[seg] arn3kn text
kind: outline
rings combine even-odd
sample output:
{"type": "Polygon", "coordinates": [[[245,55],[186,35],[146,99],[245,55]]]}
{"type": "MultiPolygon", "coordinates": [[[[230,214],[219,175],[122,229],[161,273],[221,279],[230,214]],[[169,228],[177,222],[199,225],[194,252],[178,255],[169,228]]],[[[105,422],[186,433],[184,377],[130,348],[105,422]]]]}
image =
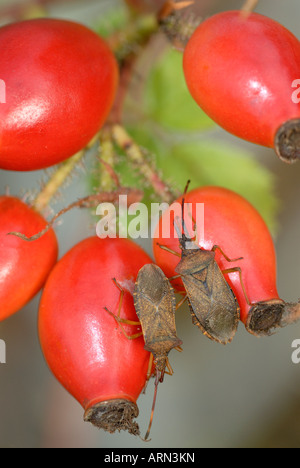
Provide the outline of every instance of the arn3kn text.
{"type": "Polygon", "coordinates": [[[130,454],[122,454],[122,455],[112,452],[104,456],[104,462],[109,463],[127,463],[135,466],[139,461],[151,463],[151,462],[158,463],[162,462],[163,463],[169,462],[170,463],[195,463],[195,454],[185,452],[181,453],[177,452],[161,453],[150,452],[146,455],[130,454]]]}

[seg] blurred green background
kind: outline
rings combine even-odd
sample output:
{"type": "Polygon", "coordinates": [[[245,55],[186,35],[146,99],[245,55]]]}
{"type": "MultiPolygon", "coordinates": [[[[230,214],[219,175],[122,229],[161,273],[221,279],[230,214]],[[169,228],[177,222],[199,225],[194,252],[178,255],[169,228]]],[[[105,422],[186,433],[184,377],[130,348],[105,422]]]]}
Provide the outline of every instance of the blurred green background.
{"type": "MultiPolygon", "coordinates": [[[[300,447],[300,365],[291,363],[292,341],[300,338],[300,323],[282,330],[270,338],[258,339],[248,335],[242,324],[232,344],[223,347],[206,339],[192,323],[188,309],[181,309],[177,316],[177,333],[184,343],[184,353],[171,352],[170,359],[175,375],[166,377],[159,389],[151,441],[145,447],[169,448],[216,447],[300,447]]],[[[39,346],[37,331],[38,296],[20,312],[0,324],[0,339],[5,340],[7,349],[7,363],[0,366],[0,447],[80,447],[87,448],[144,447],[144,442],[125,433],[110,435],[95,429],[83,421],[83,411],[79,404],[61,387],[47,368],[39,346]]],[[[237,139],[218,128],[214,134],[215,141],[226,141],[240,151],[253,154],[253,158],[274,175],[276,195],[280,201],[276,247],[278,258],[278,288],[280,296],[287,301],[297,301],[300,296],[300,253],[299,249],[300,221],[298,201],[300,197],[300,163],[290,167],[279,161],[272,150],[261,148],[237,139]]],[[[115,0],[56,1],[46,9],[49,16],[76,20],[93,27],[102,10],[103,15],[111,8],[121,8],[121,1],[115,0]]],[[[75,211],[67,214],[56,230],[60,245],[60,256],[80,240],[95,233],[95,227],[87,211],[75,211]]],[[[300,38],[299,26],[300,0],[261,0],[256,11],[278,20],[300,38]]],[[[18,173],[0,170],[0,185],[2,193],[8,185],[12,194],[20,195],[32,190],[38,190],[44,172],[18,173]]],[[[74,177],[53,206],[55,211],[87,193],[88,161],[74,177]]],[[[216,12],[241,7],[242,1],[196,0],[196,6],[204,17],[216,12]]],[[[142,433],[147,428],[153,397],[153,382],[149,383],[147,394],[139,398],[140,415],[138,419],[142,433]]],[[[0,23],[11,21],[10,15],[1,15],[3,8],[25,3],[1,0],[0,5],[0,23]]],[[[151,242],[143,244],[151,253],[151,242]]],[[[266,200],[260,199],[263,206],[266,200]]]]}

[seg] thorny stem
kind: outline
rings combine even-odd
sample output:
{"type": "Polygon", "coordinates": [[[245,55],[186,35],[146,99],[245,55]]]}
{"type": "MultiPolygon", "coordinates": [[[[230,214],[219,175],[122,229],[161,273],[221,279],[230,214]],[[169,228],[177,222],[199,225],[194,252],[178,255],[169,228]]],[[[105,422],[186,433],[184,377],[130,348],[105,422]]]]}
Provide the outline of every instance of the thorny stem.
{"type": "Polygon", "coordinates": [[[112,128],[112,134],[116,144],[124,151],[132,163],[136,166],[143,177],[150,183],[157,195],[159,195],[162,201],[169,203],[173,202],[176,196],[160,177],[156,171],[146,159],[140,147],[131,137],[127,132],[124,127],[116,123],[112,128]]]}
{"type": "MultiPolygon", "coordinates": [[[[100,138],[100,149],[99,147],[100,158],[101,158],[99,162],[101,166],[100,177],[100,182],[99,187],[101,191],[112,191],[115,184],[116,180],[112,173],[115,158],[114,147],[109,129],[106,126],[101,133],[100,138]],[[111,170],[107,169],[111,168],[111,170]]],[[[119,182],[116,184],[119,185],[119,182]]]]}
{"type": "Polygon", "coordinates": [[[101,203],[116,203],[119,199],[119,195],[126,195],[128,205],[142,201],[143,196],[143,192],[137,189],[131,188],[123,187],[114,191],[108,192],[104,192],[93,194],[78,200],[69,205],[68,207],[63,209],[57,213],[43,230],[36,234],[30,237],[28,237],[21,233],[17,232],[11,232],[6,235],[13,235],[25,241],[33,241],[37,240],[47,233],[54,224],[57,219],[74,208],[90,208],[96,206],[101,203]]]}
{"type": "Polygon", "coordinates": [[[50,201],[55,194],[58,190],[64,183],[67,178],[77,165],[82,159],[85,155],[87,150],[93,146],[96,141],[99,137],[98,134],[87,146],[87,147],[77,153],[66,161],[60,164],[54,174],[50,178],[48,182],[35,199],[33,203],[33,208],[38,212],[42,213],[44,209],[48,206],[50,201]]]}
{"type": "Polygon", "coordinates": [[[115,101],[112,109],[108,118],[107,123],[120,123],[122,122],[124,102],[126,98],[132,77],[134,70],[135,61],[136,57],[129,57],[123,64],[121,68],[120,79],[119,85],[115,101]]]}
{"type": "Polygon", "coordinates": [[[105,40],[106,41],[118,59],[121,64],[125,60],[131,55],[135,55],[140,47],[144,45],[152,35],[158,31],[159,25],[156,16],[152,14],[142,15],[131,20],[127,27],[124,27],[120,30],[118,30],[105,40]]]}
{"type": "Polygon", "coordinates": [[[257,6],[259,2],[259,0],[246,0],[244,4],[241,9],[241,12],[242,16],[246,17],[250,15],[255,9],[257,6]]]}

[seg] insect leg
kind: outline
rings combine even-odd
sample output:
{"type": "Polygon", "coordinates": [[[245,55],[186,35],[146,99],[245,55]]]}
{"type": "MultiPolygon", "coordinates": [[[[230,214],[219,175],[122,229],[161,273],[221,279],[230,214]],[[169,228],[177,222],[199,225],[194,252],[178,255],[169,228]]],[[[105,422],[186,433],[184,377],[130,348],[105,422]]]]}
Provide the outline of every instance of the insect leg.
{"type": "Polygon", "coordinates": [[[157,370],[156,374],[155,385],[154,397],[153,400],[151,413],[149,425],[144,440],[147,441],[150,434],[151,428],[152,426],[154,413],[156,401],[157,396],[157,392],[159,381],[159,373],[157,370]]]}
{"type": "Polygon", "coordinates": [[[242,257],[235,259],[230,259],[224,252],[221,248],[220,246],[216,245],[215,244],[211,250],[214,252],[217,250],[221,251],[220,252],[228,262],[234,262],[239,260],[243,260],[243,257],[242,257]]]}
{"type": "Polygon", "coordinates": [[[187,293],[176,305],[176,310],[181,307],[188,298],[188,297],[187,293]]]}
{"type": "Polygon", "coordinates": [[[170,281],[174,281],[172,280],[177,279],[181,277],[181,275],[177,275],[173,276],[167,279],[170,281]]]}
{"type": "Polygon", "coordinates": [[[123,319],[112,313],[108,308],[104,307],[104,310],[107,312],[115,319],[124,335],[127,337],[125,338],[132,340],[140,337],[143,336],[143,332],[139,332],[135,334],[131,335],[128,335],[122,325],[122,323],[129,325],[132,325],[137,326],[141,324],[138,322],[131,321],[126,319],[123,319]]]}
{"type": "Polygon", "coordinates": [[[169,359],[167,359],[166,366],[168,370],[169,371],[165,371],[165,373],[169,375],[173,375],[174,372],[170,364],[169,359]]]}
{"type": "Polygon", "coordinates": [[[124,291],[120,284],[117,282],[115,278],[113,278],[113,281],[116,286],[120,291],[120,296],[118,310],[118,314],[116,315],[111,312],[107,307],[103,308],[115,319],[126,338],[131,339],[135,339],[141,336],[143,336],[143,332],[139,332],[135,334],[131,335],[128,335],[121,323],[129,325],[137,326],[141,325],[139,321],[131,321],[127,319],[122,319],[120,316],[124,295],[124,291]]]}
{"type": "Polygon", "coordinates": [[[154,357],[152,353],[150,355],[148,367],[146,379],[146,382],[143,389],[142,393],[145,394],[149,381],[153,374],[152,369],[153,369],[153,365],[154,357]]]}
{"type": "Polygon", "coordinates": [[[147,375],[147,382],[148,382],[152,375],[152,372],[154,357],[152,353],[150,355],[148,368],[147,375]]]}
{"type": "Polygon", "coordinates": [[[243,280],[242,275],[242,271],[240,267],[234,267],[234,268],[223,270],[222,271],[223,274],[231,273],[233,272],[237,272],[239,273],[240,281],[245,298],[248,305],[253,305],[253,303],[251,303],[246,292],[246,289],[243,280]]]}
{"type": "Polygon", "coordinates": [[[169,248],[161,244],[157,243],[157,244],[161,249],[173,254],[179,257],[181,257],[181,254],[177,252],[176,252],[169,248]]]}

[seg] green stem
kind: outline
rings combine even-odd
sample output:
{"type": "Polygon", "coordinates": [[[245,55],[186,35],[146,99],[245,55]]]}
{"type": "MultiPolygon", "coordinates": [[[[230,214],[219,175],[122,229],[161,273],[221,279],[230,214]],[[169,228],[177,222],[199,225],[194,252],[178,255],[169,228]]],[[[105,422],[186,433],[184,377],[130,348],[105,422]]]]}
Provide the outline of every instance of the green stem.
{"type": "Polygon", "coordinates": [[[99,184],[100,191],[104,191],[108,192],[113,190],[115,185],[115,180],[112,176],[111,172],[106,168],[109,167],[114,168],[115,158],[114,146],[113,144],[111,134],[109,128],[104,128],[101,134],[100,141],[100,146],[99,151],[101,159],[100,164],[101,165],[100,172],[100,186],[99,184]]]}
{"type": "Polygon", "coordinates": [[[42,213],[49,204],[51,200],[55,194],[64,183],[67,178],[82,159],[85,155],[88,149],[90,149],[95,143],[99,137],[99,134],[97,134],[86,147],[64,162],[60,164],[55,172],[33,202],[33,208],[38,212],[42,213]]]}
{"type": "Polygon", "coordinates": [[[155,192],[163,202],[172,203],[176,197],[172,190],[161,178],[155,169],[147,160],[140,147],[120,124],[116,124],[112,126],[112,134],[116,143],[126,154],[129,159],[138,169],[141,174],[145,179],[153,188],[155,192]]]}
{"type": "Polygon", "coordinates": [[[259,2],[259,0],[246,0],[244,4],[241,9],[241,11],[242,15],[246,17],[250,15],[255,9],[257,6],[259,2]]]}
{"type": "Polygon", "coordinates": [[[151,14],[146,15],[141,15],[131,20],[129,24],[113,34],[109,37],[105,39],[120,62],[123,62],[127,58],[133,54],[135,55],[139,47],[144,45],[152,35],[158,31],[159,25],[156,16],[151,14]]]}

